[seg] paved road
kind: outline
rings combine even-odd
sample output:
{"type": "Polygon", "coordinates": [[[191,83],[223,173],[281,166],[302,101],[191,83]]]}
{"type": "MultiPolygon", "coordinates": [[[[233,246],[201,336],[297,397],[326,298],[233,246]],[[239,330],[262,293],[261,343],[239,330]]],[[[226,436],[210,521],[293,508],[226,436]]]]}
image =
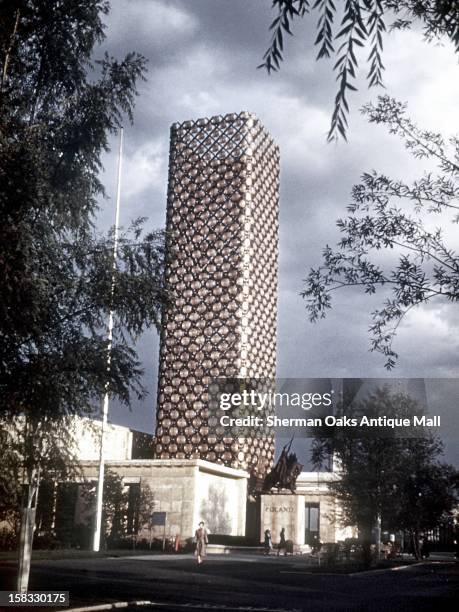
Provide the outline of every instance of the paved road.
{"type": "MultiPolygon", "coordinates": [[[[192,556],[154,556],[142,557],[39,561],[33,563],[29,590],[70,590],[70,607],[120,601],[149,600],[162,605],[141,607],[136,610],[160,610],[164,612],[185,610],[259,610],[266,609],[280,611],[306,610],[311,612],[322,611],[376,611],[393,612],[447,610],[459,596],[459,564],[446,561],[433,562],[393,571],[381,570],[350,575],[311,572],[301,557],[282,558],[245,555],[237,556],[210,556],[201,567],[192,556]]],[[[0,590],[14,589],[15,568],[13,563],[1,563],[0,568],[0,590]]]]}

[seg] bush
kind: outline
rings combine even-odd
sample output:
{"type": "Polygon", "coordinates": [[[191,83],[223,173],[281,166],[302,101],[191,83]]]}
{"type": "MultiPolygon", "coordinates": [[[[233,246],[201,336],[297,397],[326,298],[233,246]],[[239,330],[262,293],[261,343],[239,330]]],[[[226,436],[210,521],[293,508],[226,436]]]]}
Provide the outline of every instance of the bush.
{"type": "Polygon", "coordinates": [[[109,537],[106,542],[107,546],[107,549],[112,550],[127,550],[135,548],[135,543],[132,537],[109,537]]]}
{"type": "Polygon", "coordinates": [[[260,542],[256,539],[243,536],[236,536],[220,534],[209,534],[209,544],[215,544],[229,546],[260,546],[260,542]]]}
{"type": "Polygon", "coordinates": [[[36,533],[33,540],[33,548],[37,550],[52,550],[62,548],[64,548],[63,543],[57,538],[55,534],[48,532],[41,533],[36,533]]]}
{"type": "Polygon", "coordinates": [[[13,551],[17,549],[18,545],[18,538],[14,531],[10,529],[6,528],[0,528],[0,550],[5,551],[13,551]]]}
{"type": "Polygon", "coordinates": [[[194,540],[194,538],[187,538],[183,543],[182,551],[185,552],[194,552],[194,551],[196,547],[194,540]]]}

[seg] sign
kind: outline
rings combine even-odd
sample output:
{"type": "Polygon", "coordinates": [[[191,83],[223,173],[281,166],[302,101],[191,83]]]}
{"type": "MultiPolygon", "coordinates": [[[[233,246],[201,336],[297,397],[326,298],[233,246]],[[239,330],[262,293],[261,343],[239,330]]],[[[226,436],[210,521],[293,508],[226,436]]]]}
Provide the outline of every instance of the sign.
{"type": "Polygon", "coordinates": [[[151,516],[152,525],[155,526],[165,526],[166,524],[166,512],[153,512],[151,516]]]}
{"type": "Polygon", "coordinates": [[[294,512],[294,508],[292,507],[279,507],[273,506],[269,507],[269,506],[265,508],[266,513],[267,512],[279,513],[286,512],[290,512],[288,513],[294,512]]]}

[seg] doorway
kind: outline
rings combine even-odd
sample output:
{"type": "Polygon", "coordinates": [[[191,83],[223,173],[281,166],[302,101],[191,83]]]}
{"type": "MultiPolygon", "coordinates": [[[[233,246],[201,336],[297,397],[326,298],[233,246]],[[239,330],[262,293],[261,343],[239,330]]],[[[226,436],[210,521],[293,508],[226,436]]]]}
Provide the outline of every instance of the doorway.
{"type": "Polygon", "coordinates": [[[320,507],[319,503],[305,503],[305,544],[312,546],[320,541],[320,507]]]}

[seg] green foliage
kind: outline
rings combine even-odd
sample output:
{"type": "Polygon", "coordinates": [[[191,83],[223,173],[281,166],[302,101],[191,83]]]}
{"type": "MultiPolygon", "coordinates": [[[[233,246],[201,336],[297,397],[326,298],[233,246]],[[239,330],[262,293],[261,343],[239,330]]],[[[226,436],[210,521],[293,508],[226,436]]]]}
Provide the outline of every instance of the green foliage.
{"type": "Polygon", "coordinates": [[[392,345],[399,325],[410,310],[434,299],[444,299],[450,302],[457,302],[459,298],[459,260],[457,254],[448,244],[443,229],[429,229],[429,216],[452,215],[450,222],[457,224],[459,220],[459,140],[456,136],[446,140],[439,134],[419,129],[405,114],[405,106],[385,95],[379,98],[378,106],[368,105],[362,109],[370,122],[386,125],[391,133],[401,137],[408,151],[417,158],[433,160],[438,165],[438,173],[430,172],[409,184],[401,180],[394,180],[374,171],[363,174],[361,182],[352,189],[352,203],[348,206],[349,216],[336,222],[343,236],[335,250],[327,245],[323,252],[323,265],[316,269],[311,269],[306,280],[306,287],[302,294],[306,298],[311,322],[324,317],[332,304],[331,298],[333,291],[344,287],[359,286],[369,295],[383,287],[390,288],[392,294],[379,309],[372,313],[371,336],[371,350],[381,352],[386,358],[385,366],[389,369],[394,367],[398,356],[392,345]],[[371,258],[384,249],[392,251],[399,257],[395,265],[377,263],[371,258]]]}
{"type": "MultiPolygon", "coordinates": [[[[121,236],[117,261],[113,260],[114,235],[100,236],[93,229],[99,201],[106,195],[98,175],[102,168],[101,157],[126,118],[132,122],[137,83],[145,77],[145,59],[134,52],[119,60],[105,55],[92,62],[92,54],[104,37],[103,19],[110,7],[105,0],[13,0],[2,4],[0,15],[0,354],[0,415],[14,432],[14,442],[20,444],[21,481],[28,484],[22,507],[35,507],[41,479],[48,473],[52,479],[75,463],[72,428],[75,415],[92,414],[106,391],[128,405],[132,393],[143,394],[140,364],[132,344],[144,329],[158,324],[162,301],[163,237],[160,232],[144,232],[139,220],[121,236]],[[107,342],[107,323],[110,311],[114,314],[113,346],[107,342]]],[[[22,549],[19,588],[23,588],[30,559],[22,549]]]]}
{"type": "MultiPolygon", "coordinates": [[[[451,466],[441,463],[442,445],[438,437],[424,431],[420,437],[401,437],[393,430],[374,431],[366,437],[352,436],[345,428],[337,427],[332,435],[320,429],[316,429],[312,455],[313,463],[318,467],[329,464],[332,459],[338,467],[338,478],[330,484],[330,489],[336,494],[342,513],[341,519],[344,525],[358,525],[362,533],[368,537],[379,516],[385,529],[393,531],[406,530],[416,533],[434,528],[457,505],[458,481],[457,471],[451,466]]],[[[402,418],[423,414],[415,400],[401,393],[393,393],[385,388],[380,388],[360,402],[342,402],[335,414],[338,418],[345,416],[352,418],[364,414],[370,418],[382,416],[402,418]]]]}
{"type": "Polygon", "coordinates": [[[396,487],[388,523],[390,527],[395,526],[400,529],[404,529],[415,535],[430,530],[439,524],[441,520],[450,517],[452,509],[456,507],[458,499],[459,478],[458,473],[453,466],[424,461],[419,463],[417,454],[412,454],[407,455],[405,465],[406,477],[399,479],[399,483],[396,487]]]}
{"type": "Polygon", "coordinates": [[[151,522],[151,517],[154,506],[155,496],[154,498],[154,493],[149,485],[145,482],[141,482],[137,511],[137,520],[133,523],[137,525],[136,536],[144,529],[150,526],[151,522]]]}
{"type": "Polygon", "coordinates": [[[98,177],[102,153],[108,150],[108,137],[119,129],[126,114],[131,121],[137,81],[144,78],[145,60],[132,52],[120,61],[106,56],[91,63],[94,46],[104,39],[102,18],[108,11],[108,3],[100,0],[53,0],[47,3],[36,0],[17,0],[10,2],[0,16],[0,56],[3,68],[0,95],[0,346],[0,388],[3,413],[11,415],[27,414],[37,428],[40,419],[56,419],[72,414],[88,414],[106,389],[127,404],[132,391],[141,396],[140,365],[131,342],[146,328],[158,324],[162,298],[163,242],[162,232],[143,232],[141,219],[121,235],[115,270],[115,292],[111,292],[113,265],[113,233],[102,238],[93,229],[98,200],[105,194],[98,177]],[[116,318],[110,367],[107,371],[107,319],[112,308],[116,318]]]}
{"type": "MultiPolygon", "coordinates": [[[[106,468],[104,475],[103,500],[102,509],[102,538],[105,544],[111,539],[119,539],[125,536],[126,532],[126,527],[128,507],[128,496],[127,492],[124,488],[122,478],[114,471],[106,468]]],[[[87,485],[81,488],[81,492],[84,500],[85,513],[94,520],[95,515],[96,497],[96,487],[87,485]]]]}
{"type": "Polygon", "coordinates": [[[7,523],[9,531],[13,532],[17,536],[19,529],[20,512],[19,511],[22,492],[21,479],[21,463],[19,451],[11,432],[0,419],[0,523],[7,523]]]}
{"type": "Polygon", "coordinates": [[[104,483],[103,512],[102,518],[106,539],[118,539],[124,536],[126,531],[127,509],[128,500],[126,491],[124,489],[121,477],[111,470],[107,470],[105,474],[104,483]]]}
{"type": "Polygon", "coordinates": [[[273,0],[272,7],[279,13],[270,26],[273,33],[270,45],[263,58],[263,63],[259,66],[264,68],[270,73],[278,70],[284,57],[284,34],[292,35],[291,25],[293,21],[315,12],[319,15],[316,27],[317,35],[313,44],[318,47],[317,60],[335,58],[334,69],[338,85],[328,137],[329,141],[339,136],[346,139],[349,92],[356,90],[355,82],[359,68],[358,48],[369,49],[367,60],[368,67],[367,80],[369,87],[382,86],[384,66],[382,59],[383,51],[383,40],[388,28],[385,23],[390,16],[396,17],[388,30],[407,29],[419,22],[423,25],[425,38],[430,41],[446,36],[452,40],[457,51],[459,51],[459,4],[453,0],[342,0],[341,4],[339,0],[273,0]]]}
{"type": "MultiPolygon", "coordinates": [[[[135,487],[134,492],[124,486],[122,477],[112,470],[106,468],[104,478],[104,486],[102,516],[103,539],[106,544],[116,543],[125,538],[133,535],[137,536],[143,529],[149,527],[150,523],[154,500],[154,495],[147,483],[141,483],[139,488],[135,487]]],[[[93,516],[96,500],[95,487],[82,489],[83,498],[85,502],[86,511],[93,516]]]]}
{"type": "MultiPolygon", "coordinates": [[[[9,531],[17,537],[19,533],[21,505],[35,505],[34,494],[39,496],[37,520],[37,532],[53,535],[50,529],[46,530],[46,524],[51,523],[54,501],[44,501],[54,485],[82,476],[76,454],[76,421],[70,416],[62,416],[58,418],[42,417],[31,413],[27,419],[23,416],[12,418],[0,417],[0,522],[6,522],[9,531]],[[25,483],[33,483],[30,488],[25,483]]],[[[89,420],[85,425],[88,433],[92,430],[89,420]]]]}

